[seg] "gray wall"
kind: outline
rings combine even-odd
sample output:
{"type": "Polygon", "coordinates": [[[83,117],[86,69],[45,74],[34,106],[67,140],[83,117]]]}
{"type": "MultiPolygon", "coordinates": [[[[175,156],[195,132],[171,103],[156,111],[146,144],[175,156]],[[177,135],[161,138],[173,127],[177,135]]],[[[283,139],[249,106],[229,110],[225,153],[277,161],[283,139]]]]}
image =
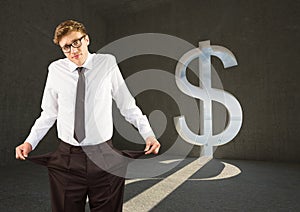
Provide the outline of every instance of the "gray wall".
{"type": "MultiPolygon", "coordinates": [[[[187,41],[197,46],[199,41],[210,40],[212,45],[220,45],[229,48],[237,58],[239,65],[229,70],[224,70],[219,60],[213,60],[213,64],[223,83],[224,89],[236,96],[242,105],[244,116],[243,126],[237,137],[231,142],[218,148],[215,153],[215,157],[222,158],[281,161],[300,161],[299,151],[300,147],[299,136],[299,87],[298,83],[299,55],[299,1],[277,1],[273,0],[261,1],[256,0],[248,1],[227,1],[217,0],[211,1],[187,0],[185,1],[174,1],[163,4],[158,7],[123,16],[113,17],[108,22],[107,40],[111,41],[131,34],[153,32],[174,35],[187,41]]],[[[143,57],[140,61],[136,57],[131,63],[130,61],[123,65],[124,74],[129,75],[145,68],[158,68],[174,73],[176,62],[160,59],[155,60],[149,56],[148,60],[143,57]]],[[[171,146],[176,136],[174,125],[161,139],[165,146],[171,146]]],[[[156,104],[143,101],[142,104],[146,111],[151,111],[156,104]]],[[[176,111],[172,112],[168,124],[172,125],[172,117],[176,111]]],[[[166,106],[169,102],[165,102],[166,106]]]]}
{"type": "MultiPolygon", "coordinates": [[[[40,103],[46,76],[48,63],[63,56],[59,49],[52,43],[52,37],[55,26],[62,21],[68,19],[76,19],[81,21],[86,25],[92,40],[90,48],[93,53],[105,44],[127,35],[146,32],[165,33],[179,37],[195,45],[200,41],[210,39],[212,44],[225,46],[231,50],[237,58],[239,65],[229,70],[223,70],[219,60],[213,60],[213,64],[217,71],[223,83],[224,89],[236,96],[242,105],[244,113],[244,121],[241,131],[233,141],[217,149],[215,156],[221,158],[247,159],[281,161],[300,161],[299,126],[299,90],[297,70],[300,64],[298,59],[299,45],[297,38],[299,38],[299,1],[278,1],[274,0],[260,1],[223,1],[219,0],[209,1],[198,1],[194,0],[180,1],[159,1],[154,5],[146,1],[148,6],[142,5],[133,5],[131,1],[118,7],[117,1],[109,7],[102,6],[110,3],[103,1],[50,1],[44,2],[36,0],[22,1],[8,1],[2,0],[0,4],[1,12],[1,50],[0,57],[1,73],[0,112],[1,121],[0,142],[0,165],[17,163],[14,159],[14,147],[20,143],[26,138],[33,123],[40,113],[40,103]]],[[[125,61],[120,64],[125,77],[142,69],[151,68],[160,68],[174,73],[176,61],[167,61],[162,58],[149,57],[125,61]]],[[[170,109],[166,112],[169,121],[174,116],[177,110],[167,107],[173,100],[167,100],[160,104],[154,101],[149,101],[148,94],[137,96],[138,103],[148,115],[153,110],[160,106],[162,110],[170,109]]],[[[52,129],[33,154],[37,154],[49,151],[55,147],[56,130],[52,129]]],[[[172,122],[168,121],[168,129],[160,139],[163,145],[163,151],[170,147],[176,136],[172,122]]],[[[169,97],[164,96],[159,93],[151,93],[152,99],[158,98],[162,100],[169,97]]],[[[196,156],[200,148],[195,148],[191,154],[196,156]]],[[[197,81],[192,75],[191,80],[197,81]]],[[[116,135],[116,141],[120,136],[116,135]]]]}
{"type": "MultiPolygon", "coordinates": [[[[50,63],[63,55],[60,50],[52,41],[54,30],[57,24],[67,19],[73,19],[82,21],[90,31],[91,39],[90,51],[95,51],[104,44],[106,29],[105,23],[93,8],[86,7],[83,1],[41,1],[37,0],[21,1],[2,1],[0,2],[1,14],[1,51],[0,55],[1,73],[0,71],[2,81],[0,85],[1,90],[0,97],[0,115],[1,119],[0,126],[0,165],[11,163],[16,163],[14,156],[14,149],[18,144],[22,143],[27,136],[33,123],[40,113],[40,104],[47,73],[47,68],[50,63]]],[[[55,148],[57,143],[56,134],[56,129],[53,128],[33,153],[34,154],[44,153],[55,148]]]]}

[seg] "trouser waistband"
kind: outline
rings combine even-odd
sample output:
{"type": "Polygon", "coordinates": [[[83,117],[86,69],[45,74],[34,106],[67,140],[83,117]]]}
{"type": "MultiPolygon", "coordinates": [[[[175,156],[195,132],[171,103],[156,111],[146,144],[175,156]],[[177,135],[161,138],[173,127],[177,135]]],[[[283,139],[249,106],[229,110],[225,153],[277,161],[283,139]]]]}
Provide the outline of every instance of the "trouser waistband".
{"type": "Polygon", "coordinates": [[[111,150],[113,147],[111,138],[110,140],[100,143],[101,144],[83,146],[75,146],[67,143],[61,140],[59,140],[59,144],[58,149],[63,152],[74,153],[84,153],[92,151],[99,151],[101,152],[107,150],[111,150]]]}

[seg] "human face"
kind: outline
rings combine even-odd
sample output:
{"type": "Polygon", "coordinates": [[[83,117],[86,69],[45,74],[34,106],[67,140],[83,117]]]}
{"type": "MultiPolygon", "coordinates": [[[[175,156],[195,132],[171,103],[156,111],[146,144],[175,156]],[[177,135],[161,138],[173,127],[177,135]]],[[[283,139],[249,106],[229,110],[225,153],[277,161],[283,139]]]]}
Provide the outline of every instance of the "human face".
{"type": "Polygon", "coordinates": [[[64,53],[67,58],[78,66],[82,66],[86,60],[88,56],[88,51],[89,39],[88,35],[83,36],[85,35],[84,34],[78,31],[73,31],[63,36],[59,42],[59,45],[62,49],[65,45],[66,46],[73,44],[76,40],[77,42],[81,37],[81,46],[77,48],[71,46],[70,52],[66,53],[65,51],[64,53]]]}

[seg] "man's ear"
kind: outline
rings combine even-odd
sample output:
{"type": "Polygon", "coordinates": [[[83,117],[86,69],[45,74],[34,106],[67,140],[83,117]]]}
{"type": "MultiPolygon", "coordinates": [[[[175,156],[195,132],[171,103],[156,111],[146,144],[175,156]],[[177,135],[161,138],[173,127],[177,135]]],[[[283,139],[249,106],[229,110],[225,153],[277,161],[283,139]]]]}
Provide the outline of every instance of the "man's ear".
{"type": "Polygon", "coordinates": [[[90,40],[88,35],[86,35],[85,38],[87,42],[87,46],[88,45],[90,44],[90,40]]]}

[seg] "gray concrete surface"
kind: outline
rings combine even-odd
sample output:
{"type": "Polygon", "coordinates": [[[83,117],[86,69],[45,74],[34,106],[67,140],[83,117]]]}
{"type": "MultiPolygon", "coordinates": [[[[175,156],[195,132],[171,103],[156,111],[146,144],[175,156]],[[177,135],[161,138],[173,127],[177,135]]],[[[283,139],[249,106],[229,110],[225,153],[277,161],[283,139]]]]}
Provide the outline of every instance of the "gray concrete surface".
{"type": "MultiPolygon", "coordinates": [[[[178,166],[164,174],[151,178],[127,179],[124,200],[124,211],[138,212],[147,211],[169,211],[180,212],[189,211],[193,212],[204,211],[260,211],[265,212],[283,211],[296,212],[300,210],[300,164],[247,161],[237,160],[220,160],[214,159],[199,166],[195,158],[186,158],[180,162],[178,166]],[[240,174],[232,175],[232,171],[224,172],[224,164],[228,164],[236,170],[240,170],[240,174]],[[158,185],[156,196],[162,196],[162,199],[158,199],[151,194],[146,192],[158,185]],[[189,172],[189,177],[176,186],[178,179],[187,174],[189,172]],[[146,208],[150,206],[149,210],[142,210],[139,208],[146,208]],[[173,191],[166,195],[166,191],[173,191]],[[213,178],[219,176],[218,180],[213,178]],[[223,173],[221,177],[219,173],[223,173]]],[[[49,189],[47,172],[45,168],[26,162],[21,162],[14,166],[1,167],[0,178],[1,185],[0,194],[0,212],[14,212],[29,211],[31,212],[50,211],[49,189]]],[[[129,167],[128,173],[133,170],[129,167]]]]}

